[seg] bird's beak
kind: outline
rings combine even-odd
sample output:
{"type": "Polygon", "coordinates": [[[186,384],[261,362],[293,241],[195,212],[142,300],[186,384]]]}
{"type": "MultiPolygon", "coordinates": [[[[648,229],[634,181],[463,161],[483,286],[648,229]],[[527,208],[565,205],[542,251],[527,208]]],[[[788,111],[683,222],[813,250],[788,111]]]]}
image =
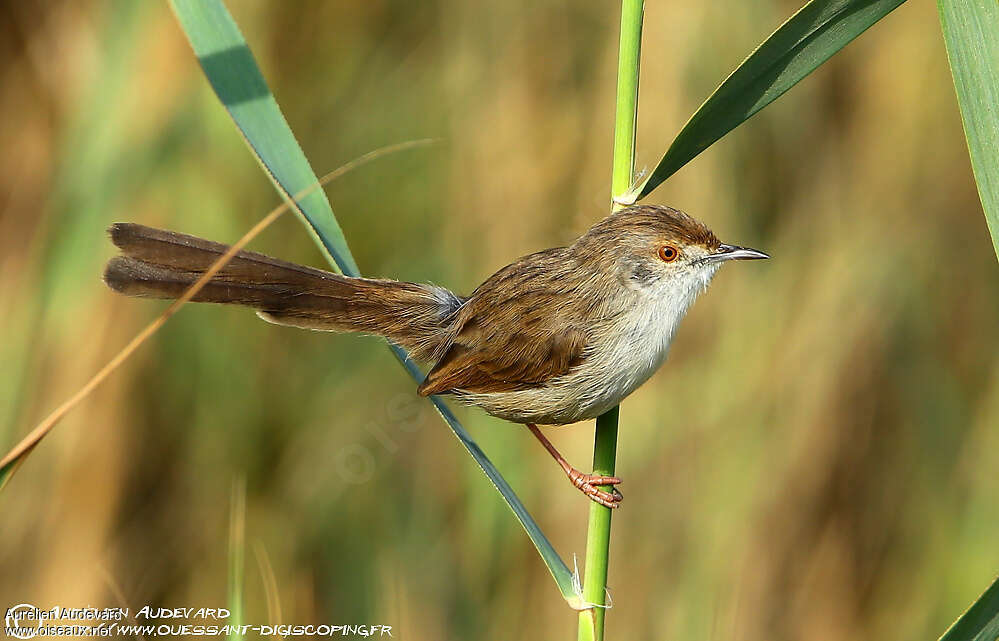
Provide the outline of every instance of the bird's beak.
{"type": "Polygon", "coordinates": [[[745,260],[770,259],[769,255],[761,251],[745,247],[736,246],[725,244],[721,244],[714,253],[706,257],[706,260],[717,262],[731,260],[745,260]]]}

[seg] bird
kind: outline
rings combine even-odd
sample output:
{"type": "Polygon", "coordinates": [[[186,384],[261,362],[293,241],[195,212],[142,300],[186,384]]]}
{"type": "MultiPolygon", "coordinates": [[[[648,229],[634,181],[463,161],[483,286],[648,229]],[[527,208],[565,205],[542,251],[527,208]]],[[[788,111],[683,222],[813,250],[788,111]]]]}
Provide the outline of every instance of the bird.
{"type": "MultiPolygon", "coordinates": [[[[420,396],[448,395],[506,421],[526,425],[560,466],[574,487],[592,500],[612,509],[620,504],[619,477],[584,473],[568,463],[537,426],[565,425],[597,417],[616,406],[654,374],[666,358],[679,323],[725,261],[771,258],[760,250],[722,243],[708,227],[682,211],[661,205],[627,206],[597,222],[573,243],[526,255],[497,271],[466,297],[437,285],[347,276],[240,250],[191,300],[247,306],[269,323],[313,330],[378,335],[406,349],[414,359],[431,365],[417,391],[420,396]]],[[[112,290],[130,296],[166,299],[178,298],[230,248],[224,244],[132,223],[115,223],[108,232],[121,253],[108,261],[103,279],[112,290]]]]}

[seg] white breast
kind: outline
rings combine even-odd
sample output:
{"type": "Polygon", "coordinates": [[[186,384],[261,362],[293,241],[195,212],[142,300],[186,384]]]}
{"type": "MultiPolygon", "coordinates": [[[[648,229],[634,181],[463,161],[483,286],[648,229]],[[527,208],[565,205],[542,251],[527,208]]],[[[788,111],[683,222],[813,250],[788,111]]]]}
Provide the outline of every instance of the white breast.
{"type": "Polygon", "coordinates": [[[691,278],[643,292],[644,297],[638,301],[613,324],[609,327],[601,350],[593,355],[593,379],[576,381],[588,389],[586,418],[594,417],[616,405],[651,377],[665,360],[678,325],[697,296],[707,285],[714,274],[713,270],[701,274],[704,278],[691,278]]]}

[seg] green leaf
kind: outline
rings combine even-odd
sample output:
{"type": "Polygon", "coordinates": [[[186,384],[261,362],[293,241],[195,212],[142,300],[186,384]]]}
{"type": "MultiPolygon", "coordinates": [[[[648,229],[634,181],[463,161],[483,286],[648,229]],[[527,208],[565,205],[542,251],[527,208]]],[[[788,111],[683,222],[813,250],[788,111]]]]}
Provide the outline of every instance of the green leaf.
{"type": "Polygon", "coordinates": [[[938,10],[963,122],[974,174],[997,256],[999,256],[999,4],[994,0],[938,0],[938,10]]]}
{"type": "MultiPolygon", "coordinates": [[[[289,200],[314,233],[333,265],[347,275],[358,276],[359,272],[324,192],[316,188],[297,202],[292,196],[313,188],[318,181],[281,112],[236,24],[220,0],[172,0],[172,6],[210,83],[254,153],[284,198],[289,200]]],[[[573,575],[507,482],[440,398],[432,397],[431,401],[459,440],[500,493],[527,533],[555,580],[563,596],[572,607],[581,607],[581,600],[573,587],[573,575]]],[[[416,382],[422,381],[424,376],[401,347],[389,346],[416,382]]]]}
{"type": "Polygon", "coordinates": [[[776,99],[864,31],[901,4],[905,0],[812,0],[782,25],[753,52],[712,94],[690,118],[646,180],[618,201],[629,205],[646,196],[669,177],[708,147],[776,99]]]}
{"type": "Polygon", "coordinates": [[[333,266],[347,275],[358,276],[359,271],[324,191],[316,188],[318,181],[257,66],[250,50],[229,13],[219,1],[173,0],[172,6],[213,89],[239,128],[246,141],[284,198],[289,201],[312,230],[321,247],[334,259],[333,266]],[[296,200],[293,195],[307,193],[296,200]]]}
{"type": "Polygon", "coordinates": [[[246,487],[245,478],[240,478],[233,483],[230,513],[230,531],[228,555],[228,590],[227,607],[231,613],[227,623],[232,626],[232,630],[228,636],[228,641],[239,641],[243,639],[244,612],[245,546],[246,498],[246,487]]]}
{"type": "Polygon", "coordinates": [[[999,637],[999,577],[991,585],[953,625],[940,637],[940,641],[996,641],[999,637]]]}

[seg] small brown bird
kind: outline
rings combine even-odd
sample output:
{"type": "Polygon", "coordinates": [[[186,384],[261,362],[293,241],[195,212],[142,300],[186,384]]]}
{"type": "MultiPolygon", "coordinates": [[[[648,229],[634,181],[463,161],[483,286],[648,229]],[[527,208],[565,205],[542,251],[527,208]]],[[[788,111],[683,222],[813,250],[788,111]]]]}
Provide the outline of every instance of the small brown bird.
{"type": "MultiPolygon", "coordinates": [[[[380,335],[408,350],[414,358],[434,364],[418,391],[421,395],[450,394],[497,417],[527,425],[564,470],[572,484],[594,501],[616,508],[622,495],[599,487],[619,485],[620,478],[586,474],[570,466],[536,425],[562,425],[596,417],[612,408],[648,379],[664,360],[679,321],[725,260],[770,258],[758,250],[722,244],[707,227],[680,211],[662,206],[633,206],[601,220],[571,245],[529,254],[495,273],[466,298],[439,286],[343,276],[246,251],[239,252],[192,300],[249,306],[268,322],[308,329],[380,335]]],[[[229,248],[224,245],[186,235],[120,222],[109,229],[113,242],[123,253],[109,261],[103,278],[111,289],[132,296],[176,299],[229,248]]]]}

